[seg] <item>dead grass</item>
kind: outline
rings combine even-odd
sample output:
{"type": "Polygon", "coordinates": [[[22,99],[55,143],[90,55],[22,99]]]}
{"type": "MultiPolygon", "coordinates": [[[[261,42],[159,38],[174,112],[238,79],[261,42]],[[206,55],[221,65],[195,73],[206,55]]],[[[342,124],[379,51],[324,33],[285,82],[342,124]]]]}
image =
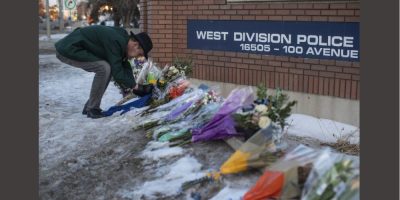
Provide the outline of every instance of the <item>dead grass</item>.
{"type": "Polygon", "coordinates": [[[321,143],[321,145],[329,146],[337,150],[337,151],[345,154],[359,156],[360,149],[359,144],[351,144],[348,140],[342,139],[338,139],[336,143],[321,143]]]}

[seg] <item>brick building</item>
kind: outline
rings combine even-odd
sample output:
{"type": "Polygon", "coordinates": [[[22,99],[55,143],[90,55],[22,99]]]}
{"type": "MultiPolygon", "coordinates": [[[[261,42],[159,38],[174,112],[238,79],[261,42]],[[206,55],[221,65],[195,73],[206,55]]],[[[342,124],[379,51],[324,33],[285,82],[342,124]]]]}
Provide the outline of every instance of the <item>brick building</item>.
{"type": "Polygon", "coordinates": [[[194,61],[193,79],[205,82],[217,83],[233,87],[239,85],[250,85],[254,86],[264,82],[268,88],[282,88],[293,98],[300,101],[295,111],[320,117],[325,117],[359,126],[360,69],[360,62],[335,59],[324,59],[282,55],[260,54],[230,51],[198,49],[188,48],[188,25],[189,21],[203,20],[251,22],[257,21],[280,22],[290,21],[299,22],[339,22],[350,23],[359,22],[360,16],[360,1],[315,1],[311,2],[289,1],[281,2],[261,0],[257,1],[235,0],[195,0],[191,1],[181,0],[168,1],[164,0],[144,0],[140,2],[141,14],[141,31],[146,31],[152,36],[154,47],[150,56],[162,66],[172,61],[176,57],[192,57],[194,61]]]}

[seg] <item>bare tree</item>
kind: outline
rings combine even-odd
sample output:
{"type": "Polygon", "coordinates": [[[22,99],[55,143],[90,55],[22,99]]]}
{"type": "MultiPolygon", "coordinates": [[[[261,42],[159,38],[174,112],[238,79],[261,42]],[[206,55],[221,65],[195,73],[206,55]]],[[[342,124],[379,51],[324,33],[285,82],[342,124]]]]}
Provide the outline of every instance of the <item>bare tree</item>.
{"type": "Polygon", "coordinates": [[[102,5],[110,4],[113,8],[112,12],[112,16],[114,21],[114,25],[116,26],[120,26],[121,20],[124,27],[129,28],[131,27],[130,23],[135,15],[137,15],[138,10],[138,6],[139,0],[89,0],[89,4],[92,5],[92,10],[90,15],[93,20],[98,21],[99,12],[98,12],[102,5]]]}
{"type": "Polygon", "coordinates": [[[90,7],[91,7],[90,15],[89,15],[91,19],[95,22],[98,22],[99,18],[98,20],[99,14],[99,10],[102,6],[107,4],[110,1],[108,0],[89,0],[89,2],[88,2],[90,7]]]}

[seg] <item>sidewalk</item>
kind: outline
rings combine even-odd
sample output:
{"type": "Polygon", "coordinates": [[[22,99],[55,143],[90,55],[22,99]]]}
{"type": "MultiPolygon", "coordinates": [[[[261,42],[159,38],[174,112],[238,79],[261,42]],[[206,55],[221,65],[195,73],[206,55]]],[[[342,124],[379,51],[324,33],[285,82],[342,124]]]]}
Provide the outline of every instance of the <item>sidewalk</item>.
{"type": "MultiPolygon", "coordinates": [[[[56,52],[54,45],[56,41],[54,40],[47,41],[39,40],[39,54],[55,54],[56,52]]],[[[40,35],[39,36],[40,38],[40,35]]]]}

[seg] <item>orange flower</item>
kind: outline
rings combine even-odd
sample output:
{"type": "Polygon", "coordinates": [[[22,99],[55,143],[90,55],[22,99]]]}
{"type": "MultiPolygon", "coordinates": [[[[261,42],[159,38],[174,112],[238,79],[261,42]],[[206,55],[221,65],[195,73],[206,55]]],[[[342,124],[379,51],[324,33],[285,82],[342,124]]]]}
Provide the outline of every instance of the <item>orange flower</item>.
{"type": "Polygon", "coordinates": [[[178,86],[172,87],[169,91],[169,95],[170,99],[173,99],[182,95],[186,89],[190,84],[190,82],[186,80],[182,81],[178,86]]]}

